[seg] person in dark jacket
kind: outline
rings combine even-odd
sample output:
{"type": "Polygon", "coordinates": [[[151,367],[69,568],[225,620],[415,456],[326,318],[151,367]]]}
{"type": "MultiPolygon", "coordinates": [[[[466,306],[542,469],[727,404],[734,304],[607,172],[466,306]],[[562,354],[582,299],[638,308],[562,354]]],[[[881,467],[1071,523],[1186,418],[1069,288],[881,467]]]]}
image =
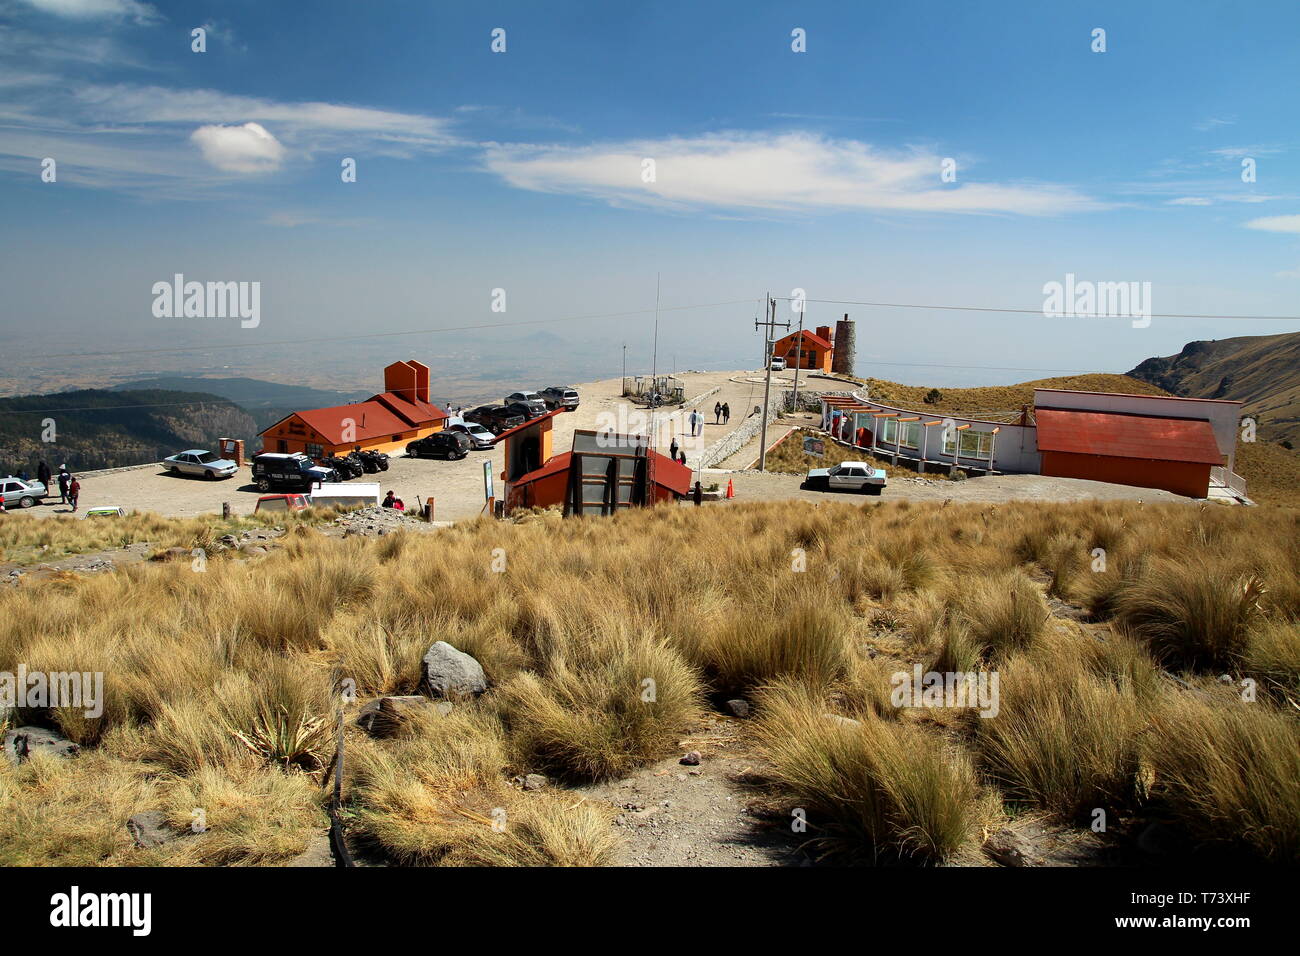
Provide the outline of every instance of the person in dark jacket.
{"type": "Polygon", "coordinates": [[[670,457],[674,460],[676,460],[678,455],[679,445],[676,437],[674,437],[670,446],[670,457]]]}
{"type": "Polygon", "coordinates": [[[715,425],[721,423],[722,407],[721,402],[715,402],[715,425]]]}
{"type": "Polygon", "coordinates": [[[52,475],[50,466],[42,459],[38,465],[37,473],[38,481],[46,487],[47,492],[50,491],[50,486],[52,475]]]}
{"type": "Polygon", "coordinates": [[[61,466],[57,480],[61,499],[60,503],[67,503],[68,490],[71,480],[71,476],[66,469],[66,466],[61,466]]]}
{"type": "Polygon", "coordinates": [[[730,412],[729,403],[724,403],[722,407],[722,418],[723,424],[727,424],[729,422],[730,412]]]}

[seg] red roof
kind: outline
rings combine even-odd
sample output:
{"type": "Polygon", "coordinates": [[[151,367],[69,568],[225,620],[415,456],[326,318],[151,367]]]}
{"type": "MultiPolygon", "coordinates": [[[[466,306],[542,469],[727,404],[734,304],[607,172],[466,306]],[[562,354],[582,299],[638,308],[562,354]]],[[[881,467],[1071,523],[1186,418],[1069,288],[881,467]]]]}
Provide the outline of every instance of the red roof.
{"type": "MultiPolygon", "coordinates": [[[[791,341],[791,342],[801,334],[811,343],[824,349],[830,350],[834,347],[831,342],[807,330],[802,330],[791,333],[777,341],[774,346],[774,352],[781,347],[784,342],[791,341]]],[[[793,344],[786,349],[795,347],[793,344]]]]}
{"type": "Polygon", "coordinates": [[[409,423],[408,427],[424,426],[449,417],[447,412],[439,407],[416,398],[408,398],[391,391],[375,395],[368,401],[382,403],[400,418],[409,423]]]}
{"type": "Polygon", "coordinates": [[[348,405],[296,412],[296,416],[322,436],[327,444],[336,445],[355,443],[385,435],[390,436],[408,430],[412,427],[394,415],[388,408],[376,401],[368,401],[348,405]],[[345,423],[350,420],[352,424],[353,435],[349,439],[344,438],[345,423]]]}
{"type": "Polygon", "coordinates": [[[1149,460],[1200,463],[1221,466],[1223,459],[1208,420],[1184,419],[1105,412],[1041,408],[1036,409],[1038,447],[1040,451],[1059,452],[1149,460]]]}
{"type": "Polygon", "coordinates": [[[564,413],[565,409],[559,408],[548,412],[535,418],[530,419],[519,425],[502,432],[494,437],[494,444],[499,442],[506,437],[543,422],[549,419],[553,419],[564,413]]]}
{"type": "MultiPolygon", "coordinates": [[[[654,479],[655,483],[683,496],[690,492],[692,473],[691,469],[658,452],[649,449],[646,454],[651,457],[654,467],[654,479]]],[[[554,456],[539,468],[522,476],[511,484],[514,488],[543,478],[567,471],[570,466],[573,452],[566,452],[559,455],[554,456]]]]}

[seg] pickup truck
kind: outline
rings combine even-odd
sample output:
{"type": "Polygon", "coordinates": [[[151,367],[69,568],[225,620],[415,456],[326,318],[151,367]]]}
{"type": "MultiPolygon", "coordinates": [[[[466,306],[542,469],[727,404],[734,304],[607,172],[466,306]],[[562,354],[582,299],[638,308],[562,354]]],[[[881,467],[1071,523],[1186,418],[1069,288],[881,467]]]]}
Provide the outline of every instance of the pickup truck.
{"type": "Polygon", "coordinates": [[[806,490],[857,492],[875,495],[880,495],[886,484],[886,474],[884,470],[873,468],[864,461],[844,461],[830,468],[809,470],[800,487],[806,490]]]}

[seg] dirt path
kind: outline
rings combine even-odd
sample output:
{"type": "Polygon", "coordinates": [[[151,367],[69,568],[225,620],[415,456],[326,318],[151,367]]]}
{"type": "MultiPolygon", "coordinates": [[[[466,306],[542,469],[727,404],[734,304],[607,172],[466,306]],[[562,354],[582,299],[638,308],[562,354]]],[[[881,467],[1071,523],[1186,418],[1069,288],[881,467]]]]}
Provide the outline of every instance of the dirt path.
{"type": "Polygon", "coordinates": [[[761,761],[755,757],[743,720],[708,713],[679,744],[683,754],[696,749],[702,756],[698,766],[683,765],[676,756],[641,769],[620,780],[581,789],[585,797],[610,803],[617,813],[615,825],[624,838],[619,866],[808,866],[812,860],[799,848],[807,836],[793,834],[786,819],[772,813],[763,785],[761,761]]]}

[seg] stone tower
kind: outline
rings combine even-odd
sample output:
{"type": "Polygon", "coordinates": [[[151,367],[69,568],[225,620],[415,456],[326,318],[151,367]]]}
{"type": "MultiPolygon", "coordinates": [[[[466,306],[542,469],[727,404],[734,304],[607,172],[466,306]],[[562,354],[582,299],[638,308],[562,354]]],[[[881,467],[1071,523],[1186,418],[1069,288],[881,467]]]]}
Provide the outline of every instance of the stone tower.
{"type": "Polygon", "coordinates": [[[842,320],[837,321],[834,337],[834,347],[832,363],[832,373],[854,376],[855,360],[855,325],[846,314],[842,320]]]}

